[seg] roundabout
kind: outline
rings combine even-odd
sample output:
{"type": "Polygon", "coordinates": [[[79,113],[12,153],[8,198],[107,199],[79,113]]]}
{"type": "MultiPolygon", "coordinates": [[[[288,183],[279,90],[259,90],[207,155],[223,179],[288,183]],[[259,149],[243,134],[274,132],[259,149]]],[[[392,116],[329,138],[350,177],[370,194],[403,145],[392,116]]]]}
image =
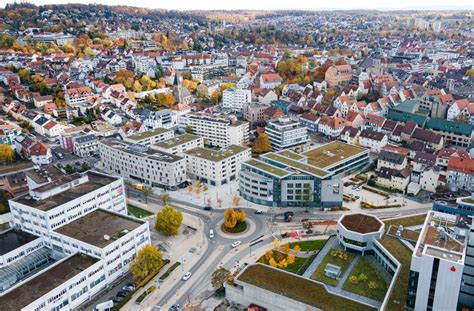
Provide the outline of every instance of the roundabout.
{"type": "MultiPolygon", "coordinates": [[[[256,226],[255,222],[251,219],[247,218],[244,223],[245,227],[239,232],[230,232],[224,229],[224,221],[225,220],[221,219],[215,224],[215,229],[216,234],[223,238],[228,239],[242,239],[253,236],[256,230],[256,226]]],[[[236,227],[239,225],[237,223],[236,227]]]]}

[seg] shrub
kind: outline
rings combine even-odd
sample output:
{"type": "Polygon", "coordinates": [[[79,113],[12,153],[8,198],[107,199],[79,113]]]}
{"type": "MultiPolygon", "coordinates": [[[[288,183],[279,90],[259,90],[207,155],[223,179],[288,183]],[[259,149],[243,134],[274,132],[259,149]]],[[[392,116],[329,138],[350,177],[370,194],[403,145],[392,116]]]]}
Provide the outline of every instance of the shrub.
{"type": "Polygon", "coordinates": [[[349,281],[354,284],[357,284],[359,281],[358,277],[354,275],[352,275],[349,277],[349,281]]]}
{"type": "Polygon", "coordinates": [[[371,289],[376,289],[378,286],[377,282],[373,281],[372,281],[368,283],[368,287],[371,289]]]}
{"type": "Polygon", "coordinates": [[[367,275],[363,274],[365,273],[360,273],[359,278],[360,281],[365,282],[367,279],[367,275]]]}

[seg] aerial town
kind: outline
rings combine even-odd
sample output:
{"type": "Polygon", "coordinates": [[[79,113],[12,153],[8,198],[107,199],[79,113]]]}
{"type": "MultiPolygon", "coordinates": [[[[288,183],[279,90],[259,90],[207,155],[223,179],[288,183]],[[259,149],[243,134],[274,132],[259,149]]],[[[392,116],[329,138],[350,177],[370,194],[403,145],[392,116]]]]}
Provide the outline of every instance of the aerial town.
{"type": "Polygon", "coordinates": [[[0,311],[212,310],[221,311],[398,310],[474,311],[474,23],[472,10],[402,11],[355,10],[351,11],[180,11],[94,4],[38,5],[14,2],[0,7],[0,311]]]}

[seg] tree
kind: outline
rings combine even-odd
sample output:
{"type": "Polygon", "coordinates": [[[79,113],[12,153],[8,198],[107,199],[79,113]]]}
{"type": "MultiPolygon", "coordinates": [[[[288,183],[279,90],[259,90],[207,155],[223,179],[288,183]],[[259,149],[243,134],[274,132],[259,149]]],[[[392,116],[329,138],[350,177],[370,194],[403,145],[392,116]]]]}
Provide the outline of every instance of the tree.
{"type": "Polygon", "coordinates": [[[236,219],[237,219],[237,222],[244,222],[246,217],[246,212],[243,210],[237,210],[235,211],[234,211],[236,219]]]}
{"type": "Polygon", "coordinates": [[[275,267],[277,266],[277,263],[274,258],[270,258],[269,262],[270,266],[275,267]]]}
{"type": "Polygon", "coordinates": [[[193,93],[196,89],[198,85],[198,82],[185,79],[187,80],[183,80],[182,85],[189,90],[189,92],[193,93]]]}
{"type": "Polygon", "coordinates": [[[164,233],[169,236],[176,235],[178,234],[183,218],[183,216],[181,212],[174,209],[172,206],[166,205],[161,211],[157,213],[155,229],[164,233]]]}
{"type": "Polygon", "coordinates": [[[83,162],[81,165],[81,172],[84,172],[90,169],[90,167],[88,163],[87,162],[83,162]]]}
{"type": "Polygon", "coordinates": [[[141,248],[138,252],[136,256],[130,265],[130,271],[134,279],[139,282],[144,280],[146,277],[155,272],[162,266],[162,257],[159,251],[155,246],[148,244],[141,248]]]}
{"type": "Polygon", "coordinates": [[[287,259],[287,263],[291,265],[292,264],[295,262],[295,256],[292,254],[288,254],[287,259]]]}
{"type": "Polygon", "coordinates": [[[7,144],[0,144],[0,161],[2,161],[4,165],[8,163],[11,163],[14,159],[14,152],[12,148],[7,144]]]}
{"type": "Polygon", "coordinates": [[[301,248],[300,249],[299,245],[295,245],[293,249],[294,253],[296,254],[300,252],[301,248]]]}
{"type": "Polygon", "coordinates": [[[153,193],[153,189],[151,187],[147,187],[145,186],[142,191],[143,194],[145,198],[145,203],[147,203],[148,197],[153,193]]]}
{"type": "Polygon", "coordinates": [[[176,101],[175,97],[171,94],[167,94],[161,93],[157,95],[157,102],[159,106],[164,106],[169,107],[173,105],[176,101]]]}
{"type": "Polygon", "coordinates": [[[170,195],[168,193],[164,192],[158,196],[158,199],[163,202],[164,205],[166,205],[171,199],[170,195]]]}
{"type": "Polygon", "coordinates": [[[193,187],[192,184],[189,184],[187,188],[188,190],[188,192],[192,192],[193,191],[193,187]]]}
{"type": "Polygon", "coordinates": [[[208,186],[206,184],[203,186],[203,190],[204,192],[208,191],[208,186]]]}
{"type": "Polygon", "coordinates": [[[268,152],[272,150],[272,149],[269,138],[267,134],[263,132],[263,133],[258,134],[258,136],[255,140],[252,147],[254,152],[258,154],[260,154],[268,152]]]}
{"type": "Polygon", "coordinates": [[[229,208],[225,210],[224,215],[224,227],[227,229],[232,229],[236,226],[237,222],[237,218],[234,209],[230,208],[229,208]]]}
{"type": "Polygon", "coordinates": [[[221,95],[219,91],[214,91],[211,95],[210,99],[212,104],[216,105],[217,104],[219,103],[221,95]]]}
{"type": "Polygon", "coordinates": [[[308,212],[308,209],[310,205],[313,200],[313,194],[312,189],[310,184],[304,184],[304,186],[302,198],[302,202],[306,209],[306,212],[308,212]]]}
{"type": "Polygon", "coordinates": [[[230,271],[221,266],[215,270],[214,271],[212,275],[211,282],[212,285],[215,290],[222,290],[223,288],[223,284],[228,280],[231,275],[230,271]]]}

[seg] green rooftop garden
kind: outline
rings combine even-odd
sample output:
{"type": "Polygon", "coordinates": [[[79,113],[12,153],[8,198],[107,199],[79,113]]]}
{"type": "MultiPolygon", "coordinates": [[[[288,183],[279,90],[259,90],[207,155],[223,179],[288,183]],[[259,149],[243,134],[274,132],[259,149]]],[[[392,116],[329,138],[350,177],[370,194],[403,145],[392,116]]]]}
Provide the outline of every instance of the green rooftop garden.
{"type": "Polygon", "coordinates": [[[338,141],[334,141],[324,145],[305,152],[304,151],[303,155],[308,157],[308,163],[318,168],[323,169],[336,163],[343,160],[363,152],[367,149],[357,146],[344,143],[338,141]]]}
{"type": "Polygon", "coordinates": [[[160,148],[170,149],[174,147],[194,140],[199,139],[199,136],[187,133],[176,137],[174,137],[164,141],[156,143],[155,146],[162,147],[160,148]]]}
{"type": "Polygon", "coordinates": [[[344,310],[354,311],[371,310],[375,310],[367,306],[342,297],[331,294],[325,289],[323,285],[317,283],[299,276],[275,269],[264,265],[259,264],[246,267],[248,268],[238,277],[238,281],[245,282],[284,296],[327,311],[344,310]]]}
{"type": "Polygon", "coordinates": [[[141,208],[131,205],[127,205],[128,210],[128,214],[135,217],[140,219],[143,218],[153,215],[154,214],[150,212],[141,208]]]}
{"type": "Polygon", "coordinates": [[[388,289],[388,286],[386,281],[368,260],[364,257],[360,257],[351,272],[349,277],[343,285],[343,289],[354,293],[360,295],[382,302],[388,289]]]}
{"type": "Polygon", "coordinates": [[[278,176],[279,177],[283,177],[287,175],[292,174],[290,172],[271,165],[264,162],[253,159],[246,161],[245,164],[252,166],[261,170],[267,173],[278,176]]]}
{"type": "Polygon", "coordinates": [[[333,286],[337,286],[340,280],[327,277],[325,274],[325,269],[328,264],[339,266],[341,268],[340,277],[342,277],[353,259],[353,255],[347,252],[337,249],[331,249],[329,252],[321,262],[311,277],[311,278],[316,280],[327,284],[333,286]]]}
{"type": "Polygon", "coordinates": [[[292,250],[297,244],[300,248],[300,251],[304,252],[309,251],[315,251],[319,250],[323,247],[326,242],[326,240],[307,240],[309,241],[304,241],[290,242],[289,245],[292,250]]]}
{"type": "Polygon", "coordinates": [[[277,154],[265,154],[264,157],[288,166],[309,174],[315,175],[318,177],[324,177],[328,175],[329,173],[319,169],[313,166],[296,161],[277,154]]]}
{"type": "Polygon", "coordinates": [[[162,128],[158,128],[153,130],[140,133],[129,136],[127,138],[135,141],[139,141],[147,138],[162,134],[166,132],[170,131],[170,130],[162,128]]]}
{"type": "Polygon", "coordinates": [[[202,147],[195,148],[190,150],[185,153],[191,155],[208,160],[213,161],[221,161],[248,149],[248,148],[235,145],[232,145],[228,147],[218,150],[211,149],[202,147]]]}

